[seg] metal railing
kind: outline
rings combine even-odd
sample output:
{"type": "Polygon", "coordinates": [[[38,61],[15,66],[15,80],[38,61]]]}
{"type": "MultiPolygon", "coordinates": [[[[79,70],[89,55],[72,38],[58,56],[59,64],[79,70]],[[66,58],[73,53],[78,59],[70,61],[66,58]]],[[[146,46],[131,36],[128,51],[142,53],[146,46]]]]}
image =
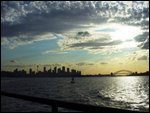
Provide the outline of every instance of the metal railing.
{"type": "Polygon", "coordinates": [[[48,105],[52,106],[52,112],[58,112],[58,107],[66,108],[68,109],[80,111],[85,112],[115,112],[119,113],[122,112],[126,113],[129,112],[133,112],[137,113],[139,111],[134,111],[119,109],[106,107],[102,107],[90,105],[76,103],[68,102],[57,100],[50,99],[37,97],[30,96],[18,94],[10,93],[2,91],[1,90],[1,95],[15,98],[22,99],[28,101],[30,101],[34,102],[48,105]]]}

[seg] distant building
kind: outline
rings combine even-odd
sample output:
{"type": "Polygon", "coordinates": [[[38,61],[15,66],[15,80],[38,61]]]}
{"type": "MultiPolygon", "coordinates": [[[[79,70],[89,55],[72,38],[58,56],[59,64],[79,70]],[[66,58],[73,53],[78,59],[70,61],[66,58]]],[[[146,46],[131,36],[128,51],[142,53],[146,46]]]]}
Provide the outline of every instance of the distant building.
{"type": "Polygon", "coordinates": [[[29,72],[29,74],[32,75],[32,69],[30,67],[29,72]]]}
{"type": "Polygon", "coordinates": [[[65,72],[65,66],[63,66],[62,69],[63,72],[65,72]]]}
{"type": "Polygon", "coordinates": [[[50,70],[49,68],[48,73],[51,73],[51,69],[50,70]]]}
{"type": "MultiPolygon", "coordinates": [[[[53,71],[52,69],[46,70],[46,67],[43,67],[43,71],[38,71],[38,70],[37,68],[37,72],[33,71],[31,67],[29,70],[29,74],[27,74],[27,73],[24,69],[19,71],[20,70],[16,69],[12,72],[7,72],[7,75],[22,76],[30,75],[33,76],[37,75],[38,76],[54,76],[52,75],[57,76],[63,76],[61,77],[65,76],[63,77],[76,76],[80,76],[81,75],[81,71],[78,71],[74,69],[66,68],[66,70],[64,65],[62,68],[58,68],[58,69],[57,71],[57,67],[54,67],[53,71]]],[[[4,73],[6,72],[3,72],[3,75],[6,75],[4,73]]],[[[37,67],[38,69],[38,66],[37,67]]]]}
{"type": "Polygon", "coordinates": [[[57,67],[54,67],[53,73],[56,74],[57,72],[57,67]]]}
{"type": "Polygon", "coordinates": [[[68,69],[67,67],[67,73],[71,72],[70,71],[69,67],[68,69]]]}
{"type": "Polygon", "coordinates": [[[24,70],[21,71],[22,75],[26,75],[26,71],[24,70]]]}
{"type": "Polygon", "coordinates": [[[71,71],[71,75],[75,76],[76,74],[76,70],[72,69],[71,71]]]}
{"type": "Polygon", "coordinates": [[[78,73],[79,77],[81,75],[81,71],[78,71],[77,75],[78,73]]]}
{"type": "Polygon", "coordinates": [[[18,69],[16,69],[15,68],[14,73],[17,73],[18,71],[18,69]]]}
{"type": "Polygon", "coordinates": [[[58,68],[58,73],[61,73],[61,68],[58,68]]]}
{"type": "Polygon", "coordinates": [[[37,65],[37,74],[39,72],[38,67],[39,69],[39,65],[37,65]]]}
{"type": "Polygon", "coordinates": [[[43,70],[43,72],[46,72],[46,67],[44,67],[43,70]]]}

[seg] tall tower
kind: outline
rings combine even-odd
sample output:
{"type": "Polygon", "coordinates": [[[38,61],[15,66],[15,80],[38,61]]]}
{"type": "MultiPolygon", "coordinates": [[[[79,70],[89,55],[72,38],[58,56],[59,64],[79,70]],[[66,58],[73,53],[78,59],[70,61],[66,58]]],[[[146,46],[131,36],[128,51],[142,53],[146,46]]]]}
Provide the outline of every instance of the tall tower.
{"type": "Polygon", "coordinates": [[[38,72],[39,64],[38,66],[37,64],[37,74],[38,72]]]}

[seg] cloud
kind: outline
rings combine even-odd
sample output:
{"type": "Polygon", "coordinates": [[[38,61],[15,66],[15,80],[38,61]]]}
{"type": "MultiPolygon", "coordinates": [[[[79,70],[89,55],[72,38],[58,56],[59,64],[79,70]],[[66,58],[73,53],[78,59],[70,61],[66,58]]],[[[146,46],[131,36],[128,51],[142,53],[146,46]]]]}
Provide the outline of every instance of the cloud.
{"type": "Polygon", "coordinates": [[[18,65],[4,65],[1,67],[7,67],[16,68],[20,68],[31,67],[35,67],[37,65],[32,64],[26,65],[20,64],[22,65],[16,64],[18,65]]]}
{"type": "Polygon", "coordinates": [[[139,42],[138,47],[140,47],[142,49],[149,49],[149,32],[143,32],[143,34],[139,35],[134,38],[135,40],[135,41],[139,42]]]}
{"type": "Polygon", "coordinates": [[[24,17],[25,18],[32,15],[38,16],[39,15],[44,15],[56,17],[71,16],[71,17],[73,16],[74,17],[83,15],[84,16],[88,16],[92,14],[93,15],[97,14],[97,11],[95,5],[99,6],[99,2],[86,2],[78,1],[74,2],[64,1],[63,2],[57,1],[50,1],[44,2],[40,1],[30,2],[18,2],[12,1],[14,2],[2,2],[2,15],[1,20],[2,18],[2,22],[6,22],[14,24],[14,23],[20,21],[18,22],[24,21],[24,17]]]}
{"type": "Polygon", "coordinates": [[[15,60],[10,60],[10,63],[17,63],[17,61],[15,60]]]}
{"type": "Polygon", "coordinates": [[[114,47],[117,46],[123,43],[122,42],[121,40],[112,40],[109,34],[103,33],[97,32],[99,33],[94,33],[89,36],[83,37],[85,36],[80,36],[80,38],[77,38],[76,32],[74,35],[65,35],[64,38],[60,39],[58,42],[58,44],[61,49],[61,50],[65,51],[76,50],[85,50],[89,52],[89,53],[93,53],[96,54],[96,53],[109,51],[113,49],[117,49],[114,47]]]}
{"type": "Polygon", "coordinates": [[[57,64],[51,64],[52,67],[59,67],[63,65],[61,64],[55,63],[57,64]]]}
{"type": "Polygon", "coordinates": [[[51,53],[60,54],[64,54],[69,53],[67,51],[55,50],[48,50],[41,53],[43,54],[43,55],[51,53]]]}
{"type": "Polygon", "coordinates": [[[81,62],[76,64],[78,66],[88,66],[95,65],[93,63],[81,62]]]}
{"type": "Polygon", "coordinates": [[[138,47],[140,47],[142,49],[147,49],[145,50],[149,49],[149,38],[147,39],[143,42],[138,45],[138,47]]]}
{"type": "Polygon", "coordinates": [[[149,49],[149,32],[144,32],[143,34],[139,35],[134,38],[136,41],[140,43],[138,46],[139,47],[142,49],[149,49]]]}
{"type": "Polygon", "coordinates": [[[102,62],[99,64],[105,65],[109,63],[106,62],[102,62]]]}
{"type": "Polygon", "coordinates": [[[92,9],[89,9],[93,6],[87,4],[93,4],[89,2],[62,2],[56,1],[50,2],[52,1],[46,2],[20,2],[10,1],[12,2],[2,2],[2,14],[1,18],[2,30],[2,36],[9,37],[15,36],[23,34],[39,34],[49,32],[61,32],[63,31],[72,29],[76,27],[81,27],[80,24],[84,24],[90,21],[91,21],[91,16],[88,15],[93,15],[95,11],[92,11],[92,9]]]}
{"type": "Polygon", "coordinates": [[[140,26],[144,29],[148,29],[149,27],[148,28],[149,23],[148,25],[149,21],[149,4],[148,0],[147,2],[133,1],[128,2],[130,1],[126,2],[119,3],[122,4],[122,10],[121,10],[114,15],[113,20],[114,18],[114,22],[118,22],[130,25],[139,26],[140,26]]]}
{"type": "MultiPolygon", "coordinates": [[[[36,41],[41,41],[46,39],[42,36],[49,33],[52,34],[59,34],[57,33],[63,34],[67,32],[72,31],[76,29],[80,29],[91,28],[91,24],[95,25],[99,25],[108,22],[114,22],[123,24],[127,24],[136,26],[140,26],[143,29],[149,29],[149,1],[140,1],[142,2],[136,1],[1,1],[1,38],[2,40],[1,45],[5,45],[9,46],[12,42],[11,48],[17,47],[14,45],[17,44],[17,46],[25,44],[30,44],[36,41]],[[38,35],[40,38],[35,39],[38,35]],[[15,43],[19,40],[20,43],[15,43]]],[[[94,34],[90,34],[88,31],[80,31],[76,33],[76,37],[80,37],[85,38],[90,37],[94,34]]],[[[94,48],[96,47],[91,47],[94,48]]]]}
{"type": "Polygon", "coordinates": [[[103,47],[102,48],[106,46],[107,47],[120,44],[121,42],[122,41],[118,40],[107,42],[99,42],[96,40],[94,41],[89,41],[81,43],[76,43],[69,46],[71,47],[75,47],[79,48],[88,47],[101,47],[99,48],[103,47]]]}
{"type": "Polygon", "coordinates": [[[147,60],[147,59],[149,55],[149,51],[148,51],[145,49],[141,49],[139,50],[134,52],[126,56],[127,60],[135,61],[142,60],[147,60]]]}
{"type": "Polygon", "coordinates": [[[61,64],[56,63],[52,64],[22,64],[12,65],[8,64],[10,65],[4,65],[1,67],[6,67],[19,68],[31,67],[35,67],[39,66],[40,67],[45,67],[43,66],[48,67],[52,67],[50,68],[55,67],[59,67],[63,65],[61,64]]]}
{"type": "Polygon", "coordinates": [[[144,44],[143,42],[141,46],[142,48],[143,49],[149,49],[149,39],[148,39],[144,41],[144,44]]]}
{"type": "MultiPolygon", "coordinates": [[[[34,64],[33,66],[46,67],[52,67],[50,68],[58,67],[62,66],[62,64],[56,63],[52,64],[34,64]]],[[[26,66],[26,65],[25,64],[25,66],[26,66]]]]}
{"type": "Polygon", "coordinates": [[[143,34],[139,35],[134,38],[137,42],[144,42],[148,37],[149,39],[149,32],[144,32],[143,34]]]}
{"type": "Polygon", "coordinates": [[[77,36],[83,36],[81,37],[86,36],[90,36],[90,33],[87,31],[83,32],[79,32],[78,31],[77,36]]]}
{"type": "Polygon", "coordinates": [[[137,60],[147,60],[147,56],[144,55],[144,56],[139,57],[137,60]]]}
{"type": "Polygon", "coordinates": [[[51,19],[48,21],[51,21],[52,27],[54,27],[52,23],[54,18],[57,18],[58,25],[64,21],[66,23],[75,22],[76,25],[79,22],[85,23],[91,21],[95,23],[104,22],[109,19],[112,18],[116,21],[124,22],[125,23],[134,24],[134,22],[136,22],[135,24],[140,24],[141,26],[141,22],[144,26],[147,24],[144,24],[147,19],[149,16],[149,2],[147,1],[140,1],[142,2],[134,1],[105,1],[55,1],[36,1],[32,2],[20,1],[10,1],[12,2],[7,1],[3,1],[1,4],[2,15],[1,17],[2,23],[17,24],[23,23],[27,20],[30,22],[36,22],[41,20],[45,20],[47,24],[47,22],[48,22],[46,18],[51,19]],[[58,20],[62,20],[63,21],[58,21],[58,20]]]}
{"type": "Polygon", "coordinates": [[[1,45],[2,45],[11,49],[13,49],[17,47],[17,46],[30,44],[34,42],[46,40],[51,40],[57,38],[52,35],[54,34],[48,33],[46,34],[35,36],[25,35],[21,35],[17,37],[5,38],[7,37],[5,37],[1,39],[1,45]]]}

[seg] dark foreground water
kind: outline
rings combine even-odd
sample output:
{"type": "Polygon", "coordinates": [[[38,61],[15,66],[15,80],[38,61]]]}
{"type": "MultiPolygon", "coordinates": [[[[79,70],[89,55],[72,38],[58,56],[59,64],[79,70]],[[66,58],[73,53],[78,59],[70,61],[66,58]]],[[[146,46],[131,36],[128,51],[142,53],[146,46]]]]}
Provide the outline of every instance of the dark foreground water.
{"type": "MultiPolygon", "coordinates": [[[[137,77],[134,76],[130,77],[107,77],[75,78],[75,84],[70,84],[71,78],[2,78],[1,83],[1,90],[20,94],[24,94],[34,96],[60,100],[71,101],[71,102],[88,104],[100,106],[114,107],[115,108],[125,109],[141,111],[149,111],[149,76],[141,76],[137,77]]],[[[30,102],[3,96],[1,96],[1,111],[3,112],[12,111],[16,112],[23,111],[28,112],[32,111],[38,112],[43,111],[47,112],[52,111],[50,107],[46,105],[37,104],[30,102]]],[[[66,109],[60,108],[59,111],[67,111],[66,109]]]]}

